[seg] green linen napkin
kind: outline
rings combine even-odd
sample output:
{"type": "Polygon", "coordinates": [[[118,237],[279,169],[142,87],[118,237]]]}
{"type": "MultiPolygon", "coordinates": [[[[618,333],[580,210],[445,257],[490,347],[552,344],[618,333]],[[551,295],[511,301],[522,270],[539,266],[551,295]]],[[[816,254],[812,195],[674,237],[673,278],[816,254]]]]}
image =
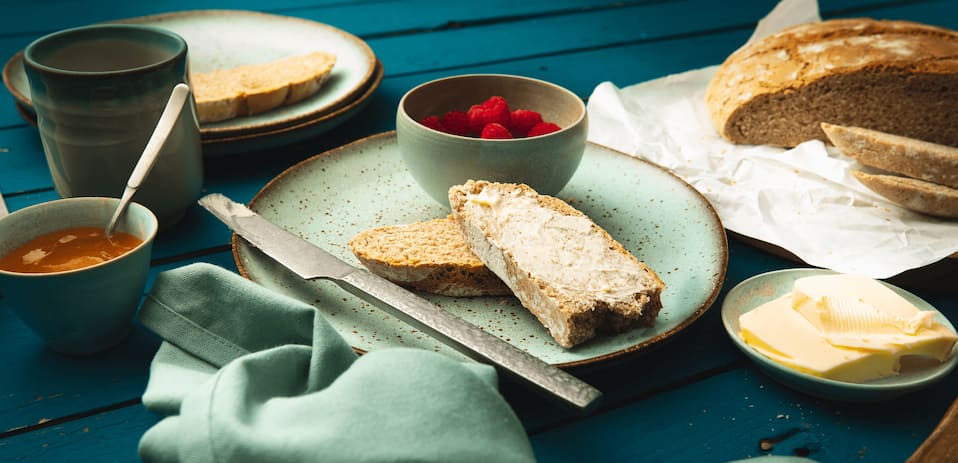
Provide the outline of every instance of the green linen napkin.
{"type": "Polygon", "coordinates": [[[155,462],[444,461],[535,461],[529,440],[515,414],[497,391],[496,372],[491,366],[463,362],[430,351],[407,348],[380,349],[359,357],[318,311],[306,303],[269,291],[225,269],[208,264],[194,264],[161,273],[140,310],[139,321],[164,339],[152,363],[143,402],[148,409],[167,416],[141,436],[139,451],[142,459],[155,462]]]}

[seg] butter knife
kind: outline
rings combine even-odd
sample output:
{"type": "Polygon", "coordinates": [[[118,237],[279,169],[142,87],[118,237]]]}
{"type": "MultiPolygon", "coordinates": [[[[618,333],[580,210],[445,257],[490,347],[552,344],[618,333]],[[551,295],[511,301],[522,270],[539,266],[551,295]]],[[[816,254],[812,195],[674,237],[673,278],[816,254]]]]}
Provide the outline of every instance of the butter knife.
{"type": "Polygon", "coordinates": [[[0,192],[0,217],[6,216],[9,212],[9,211],[5,203],[4,199],[2,195],[2,192],[0,192]]]}
{"type": "Polygon", "coordinates": [[[430,335],[474,360],[495,366],[502,372],[511,376],[552,398],[583,412],[595,405],[601,396],[600,391],[569,373],[545,362],[458,317],[405,289],[366,270],[353,266],[298,236],[267,220],[244,205],[233,201],[223,195],[213,193],[200,199],[199,204],[254,246],[304,279],[330,279],[344,289],[430,335]]]}

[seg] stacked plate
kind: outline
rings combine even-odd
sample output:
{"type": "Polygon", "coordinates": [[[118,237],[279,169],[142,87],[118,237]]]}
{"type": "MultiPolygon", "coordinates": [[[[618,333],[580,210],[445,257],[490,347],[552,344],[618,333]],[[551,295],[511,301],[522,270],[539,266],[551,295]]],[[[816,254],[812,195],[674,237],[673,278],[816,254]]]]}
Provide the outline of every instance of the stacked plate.
{"type": "MultiPolygon", "coordinates": [[[[325,51],[337,55],[336,65],[323,87],[316,95],[298,103],[255,115],[200,125],[205,154],[211,156],[259,150],[295,142],[318,135],[345,121],[363,108],[378,87],[383,77],[383,66],[366,43],[354,35],[328,25],[303,19],[247,11],[225,10],[197,10],[132,18],[110,22],[153,25],[171,30],[182,36],[189,45],[189,63],[191,72],[204,72],[269,61],[315,51],[325,51]]],[[[9,60],[3,70],[4,83],[15,99],[18,111],[28,122],[35,123],[36,117],[31,104],[29,87],[23,67],[22,50],[9,60]]]]}

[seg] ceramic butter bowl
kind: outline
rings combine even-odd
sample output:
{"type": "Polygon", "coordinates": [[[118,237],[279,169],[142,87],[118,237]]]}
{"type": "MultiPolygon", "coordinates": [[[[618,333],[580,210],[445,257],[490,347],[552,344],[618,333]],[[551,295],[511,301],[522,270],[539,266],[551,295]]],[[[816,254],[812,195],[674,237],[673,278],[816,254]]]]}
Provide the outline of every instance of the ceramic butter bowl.
{"type": "MultiPolygon", "coordinates": [[[[68,354],[89,354],[106,349],[120,342],[130,331],[135,313],[143,294],[150,268],[152,242],[158,230],[158,219],[149,209],[139,203],[131,203],[118,222],[116,230],[131,235],[140,241],[135,247],[112,259],[93,265],[68,270],[33,273],[0,269],[0,307],[8,308],[55,351],[68,354]]],[[[46,202],[22,209],[0,218],[0,257],[7,256],[39,236],[79,227],[103,227],[108,223],[119,200],[114,198],[78,197],[46,202]]]]}
{"type": "MultiPolygon", "coordinates": [[[[787,269],[756,275],[740,283],[728,292],[722,306],[723,325],[734,344],[772,378],[789,387],[812,396],[843,402],[873,402],[889,400],[919,390],[945,378],[958,364],[958,353],[954,352],[944,363],[930,360],[902,361],[902,369],[899,375],[886,377],[862,383],[855,383],[828,379],[797,371],[769,359],[744,342],[740,335],[739,316],[791,291],[796,280],[806,277],[820,275],[836,275],[834,271],[819,269],[787,269]]],[[[927,302],[906,290],[884,283],[889,288],[920,310],[934,312],[936,320],[954,332],[954,327],[943,315],[927,302]]]]}
{"type": "Polygon", "coordinates": [[[527,77],[491,74],[479,74],[449,77],[428,82],[415,87],[404,95],[397,110],[396,127],[399,149],[406,166],[414,179],[431,198],[448,207],[448,189],[469,179],[513,183],[525,183],[541,194],[556,195],[568,182],[577,169],[585,149],[588,124],[585,104],[577,95],[557,85],[527,77]],[[492,139],[455,135],[430,128],[418,122],[429,116],[441,116],[451,110],[466,111],[473,105],[480,104],[493,96],[503,96],[511,109],[526,109],[540,113],[543,120],[557,124],[562,129],[545,135],[524,138],[492,139]]]}

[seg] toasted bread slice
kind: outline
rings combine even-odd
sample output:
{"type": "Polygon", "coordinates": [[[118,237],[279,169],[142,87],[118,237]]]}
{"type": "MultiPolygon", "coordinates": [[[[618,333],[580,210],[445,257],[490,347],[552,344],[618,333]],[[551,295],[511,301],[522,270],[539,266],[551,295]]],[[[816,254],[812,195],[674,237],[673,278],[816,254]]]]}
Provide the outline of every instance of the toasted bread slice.
{"type": "Polygon", "coordinates": [[[844,154],[857,160],[862,164],[898,174],[958,189],[958,148],[862,128],[836,125],[823,123],[822,128],[830,141],[844,154]]]}
{"type": "Polygon", "coordinates": [[[317,93],[330,74],[336,62],[336,55],[318,51],[307,54],[289,57],[270,62],[243,66],[204,73],[193,73],[190,77],[197,108],[198,122],[214,122],[261,113],[286,105],[293,104],[317,93]]]}
{"type": "Polygon", "coordinates": [[[953,188],[917,179],[892,175],[875,175],[857,171],[852,174],[868,188],[909,210],[946,218],[958,218],[958,189],[953,188]]]}
{"type": "Polygon", "coordinates": [[[374,273],[403,286],[422,291],[451,296],[476,296],[511,295],[510,289],[477,258],[469,249],[459,230],[458,226],[450,217],[403,225],[380,227],[360,232],[350,240],[349,245],[351,250],[364,266],[374,273]]]}
{"type": "Polygon", "coordinates": [[[619,332],[653,324],[662,305],[661,296],[664,284],[653,270],[637,259],[587,216],[559,199],[539,194],[526,185],[469,181],[463,185],[453,186],[449,192],[450,206],[468,245],[475,255],[507,284],[518,299],[548,330],[557,343],[568,348],[584,342],[603,332],[619,332]]]}

